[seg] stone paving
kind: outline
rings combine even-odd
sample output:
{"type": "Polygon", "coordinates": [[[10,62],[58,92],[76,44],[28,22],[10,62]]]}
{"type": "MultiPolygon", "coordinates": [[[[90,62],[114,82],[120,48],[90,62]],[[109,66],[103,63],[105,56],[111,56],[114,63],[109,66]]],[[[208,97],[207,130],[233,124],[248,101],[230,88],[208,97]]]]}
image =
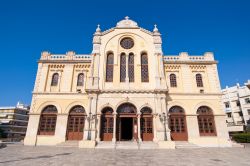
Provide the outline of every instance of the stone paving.
{"type": "Polygon", "coordinates": [[[182,166],[186,165],[191,166],[209,165],[210,166],[226,166],[230,165],[239,166],[243,166],[250,165],[250,147],[248,144],[246,148],[211,148],[189,149],[163,150],[125,150],[83,149],[73,148],[51,147],[31,147],[19,145],[11,145],[0,149],[0,166],[22,166],[26,165],[39,166],[68,166],[73,165],[80,166],[110,166],[114,165],[123,166],[134,166],[132,165],[141,166],[171,166],[178,165],[182,166]]]}

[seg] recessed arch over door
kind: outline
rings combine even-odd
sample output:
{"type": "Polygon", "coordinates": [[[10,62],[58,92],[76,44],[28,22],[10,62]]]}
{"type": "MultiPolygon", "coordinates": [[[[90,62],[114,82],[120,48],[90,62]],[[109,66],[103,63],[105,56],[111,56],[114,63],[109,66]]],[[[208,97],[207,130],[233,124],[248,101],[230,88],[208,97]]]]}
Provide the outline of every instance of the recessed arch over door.
{"type": "Polygon", "coordinates": [[[123,103],[125,104],[121,104],[117,109],[117,113],[116,126],[117,124],[116,131],[116,137],[117,141],[126,141],[137,140],[138,138],[138,128],[137,119],[136,108],[133,104],[129,103],[123,103]]]}
{"type": "Polygon", "coordinates": [[[141,131],[140,129],[141,133],[141,137],[142,141],[153,141],[153,117],[151,108],[147,107],[143,107],[141,110],[141,117],[140,121],[141,125],[140,123],[141,131]]]}
{"type": "Polygon", "coordinates": [[[186,123],[186,119],[185,112],[183,108],[179,106],[174,106],[169,109],[169,116],[170,114],[169,121],[169,125],[171,132],[171,139],[175,141],[186,141],[188,140],[188,136],[186,123]]]}
{"type": "Polygon", "coordinates": [[[74,106],[70,111],[68,119],[67,132],[67,140],[81,140],[83,139],[84,129],[85,120],[86,114],[85,110],[82,106],[78,105],[76,106],[74,106]]]}
{"type": "Polygon", "coordinates": [[[113,109],[109,107],[107,107],[102,110],[101,121],[101,133],[100,131],[101,137],[101,141],[112,141],[113,135],[113,121],[114,123],[113,114],[113,109]]]}

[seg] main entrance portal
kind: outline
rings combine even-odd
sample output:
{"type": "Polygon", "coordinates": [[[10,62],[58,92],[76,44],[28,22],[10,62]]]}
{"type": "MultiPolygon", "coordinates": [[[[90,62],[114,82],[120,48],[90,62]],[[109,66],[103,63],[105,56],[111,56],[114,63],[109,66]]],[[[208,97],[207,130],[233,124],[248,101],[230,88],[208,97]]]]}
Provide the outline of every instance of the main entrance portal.
{"type": "Polygon", "coordinates": [[[117,125],[116,132],[116,140],[119,141],[128,141],[137,140],[138,138],[138,128],[137,119],[136,110],[135,106],[129,103],[125,103],[127,104],[122,104],[122,105],[118,107],[117,112],[118,113],[116,121],[117,125]]]}
{"type": "Polygon", "coordinates": [[[121,118],[120,124],[121,126],[120,125],[121,131],[121,141],[128,141],[133,139],[133,118],[121,118]]]}

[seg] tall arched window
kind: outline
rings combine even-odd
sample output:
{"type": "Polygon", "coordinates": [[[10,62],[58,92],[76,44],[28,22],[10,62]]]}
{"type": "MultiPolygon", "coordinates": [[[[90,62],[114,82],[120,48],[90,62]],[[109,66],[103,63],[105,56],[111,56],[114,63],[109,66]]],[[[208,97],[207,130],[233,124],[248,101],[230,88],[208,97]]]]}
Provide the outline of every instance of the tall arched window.
{"type": "Polygon", "coordinates": [[[170,86],[173,87],[177,87],[177,83],[176,76],[175,74],[170,74],[170,86]]]}
{"type": "Polygon", "coordinates": [[[107,56],[106,69],[106,82],[112,82],[113,80],[113,71],[114,57],[113,53],[109,53],[107,56]]]}
{"type": "Polygon", "coordinates": [[[120,57],[120,82],[125,82],[126,74],[126,56],[123,52],[120,57]]]}
{"type": "Polygon", "coordinates": [[[196,74],[196,81],[197,87],[203,87],[203,83],[202,76],[201,74],[196,74]]]}
{"type": "Polygon", "coordinates": [[[198,117],[197,116],[198,120],[199,130],[201,136],[216,136],[216,131],[215,127],[214,116],[212,111],[209,107],[205,106],[200,106],[202,107],[199,107],[197,111],[198,117]]]}
{"type": "Polygon", "coordinates": [[[142,53],[141,56],[141,81],[144,82],[149,82],[148,66],[148,58],[146,53],[142,53]]]}
{"type": "Polygon", "coordinates": [[[52,77],[51,86],[57,86],[58,85],[59,75],[58,73],[54,73],[52,77]]]}
{"type": "Polygon", "coordinates": [[[56,124],[57,118],[57,108],[55,106],[51,105],[50,105],[46,107],[45,107],[42,112],[41,114],[39,126],[38,135],[54,135],[55,133],[56,124]]]}
{"type": "Polygon", "coordinates": [[[128,62],[129,60],[128,65],[129,78],[129,82],[134,82],[134,54],[132,53],[130,53],[129,56],[128,62]]]}
{"type": "Polygon", "coordinates": [[[77,86],[83,86],[84,80],[84,75],[85,74],[82,73],[78,74],[77,82],[77,86]]]}

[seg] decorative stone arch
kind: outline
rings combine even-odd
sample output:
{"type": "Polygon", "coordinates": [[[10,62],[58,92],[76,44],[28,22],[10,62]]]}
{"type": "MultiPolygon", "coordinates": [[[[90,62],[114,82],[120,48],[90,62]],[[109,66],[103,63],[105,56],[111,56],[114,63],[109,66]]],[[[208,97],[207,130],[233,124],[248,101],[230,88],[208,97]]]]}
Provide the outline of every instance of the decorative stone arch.
{"type": "Polygon", "coordinates": [[[113,108],[111,109],[115,112],[114,106],[109,103],[107,103],[105,104],[100,107],[99,108],[97,112],[97,113],[101,114],[103,109],[107,108],[108,107],[113,108]]]}
{"type": "MultiPolygon", "coordinates": [[[[153,109],[151,108],[153,108],[150,104],[146,103],[147,104],[143,104],[143,105],[139,107],[139,111],[140,111],[145,107],[147,107],[151,109],[152,111],[152,115],[154,113],[153,109]]],[[[139,112],[138,111],[138,113],[139,113],[139,112]]]]}
{"type": "Polygon", "coordinates": [[[192,111],[195,111],[193,113],[197,115],[197,111],[199,107],[203,106],[207,106],[208,107],[213,111],[213,115],[217,115],[216,114],[214,110],[216,110],[213,105],[212,103],[207,102],[203,101],[205,102],[201,102],[196,105],[192,111]]]}
{"type": "Polygon", "coordinates": [[[62,112],[61,106],[56,102],[54,101],[49,101],[45,102],[41,104],[40,105],[38,108],[36,113],[42,114],[40,113],[42,112],[45,107],[46,109],[46,106],[50,105],[54,105],[57,109],[57,114],[61,114],[62,112]]]}
{"type": "Polygon", "coordinates": [[[104,49],[105,51],[107,47],[107,46],[110,42],[110,41],[114,39],[115,37],[120,36],[118,40],[118,44],[119,44],[122,38],[126,37],[130,37],[135,40],[134,36],[136,36],[140,38],[144,41],[146,46],[144,47],[148,48],[148,45],[149,47],[151,41],[146,40],[144,37],[136,33],[132,32],[126,33],[128,32],[123,32],[125,33],[120,33],[115,35],[110,38],[109,39],[105,44],[104,49]]]}
{"type": "Polygon", "coordinates": [[[187,111],[189,107],[185,104],[181,102],[177,101],[175,101],[170,103],[167,105],[167,111],[169,114],[169,109],[174,106],[178,106],[183,108],[185,112],[186,115],[188,112],[189,111],[187,111]]]}
{"type": "Polygon", "coordinates": [[[85,105],[78,101],[75,102],[73,102],[68,105],[65,110],[66,111],[62,113],[68,114],[69,114],[69,113],[73,107],[78,105],[83,107],[85,109],[86,115],[88,110],[86,108],[88,107],[84,106],[85,105]]]}
{"type": "Polygon", "coordinates": [[[137,113],[138,112],[138,108],[137,110],[138,106],[135,102],[128,99],[125,99],[117,103],[115,107],[115,111],[117,112],[117,110],[119,107],[120,106],[123,104],[129,103],[130,104],[134,105],[136,109],[137,113]]]}

